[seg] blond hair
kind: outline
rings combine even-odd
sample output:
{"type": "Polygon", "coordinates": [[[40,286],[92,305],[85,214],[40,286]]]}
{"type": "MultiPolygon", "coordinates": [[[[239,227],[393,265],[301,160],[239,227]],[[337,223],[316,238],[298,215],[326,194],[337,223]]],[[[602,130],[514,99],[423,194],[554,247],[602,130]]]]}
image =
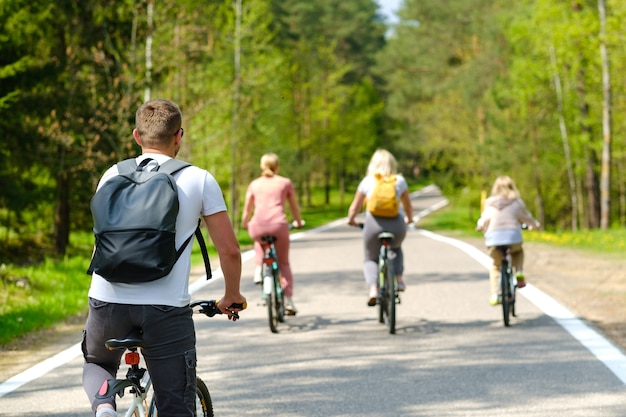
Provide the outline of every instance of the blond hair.
{"type": "Polygon", "coordinates": [[[163,146],[167,146],[181,128],[182,124],[182,113],[178,105],[168,100],[160,99],[153,99],[143,104],[136,112],[136,128],[144,146],[158,148],[163,146]]]}
{"type": "Polygon", "coordinates": [[[276,174],[279,164],[279,159],[277,155],[273,153],[267,153],[262,156],[260,162],[260,167],[264,176],[272,176],[276,174]]]}
{"type": "Polygon", "coordinates": [[[499,196],[511,199],[520,197],[520,194],[512,178],[508,176],[500,176],[496,178],[496,179],[492,187],[491,194],[493,196],[499,196]]]}
{"type": "Polygon", "coordinates": [[[377,174],[386,175],[393,175],[397,174],[397,162],[394,156],[388,151],[384,149],[378,149],[372,156],[369,163],[367,171],[367,176],[373,176],[377,174]]]}

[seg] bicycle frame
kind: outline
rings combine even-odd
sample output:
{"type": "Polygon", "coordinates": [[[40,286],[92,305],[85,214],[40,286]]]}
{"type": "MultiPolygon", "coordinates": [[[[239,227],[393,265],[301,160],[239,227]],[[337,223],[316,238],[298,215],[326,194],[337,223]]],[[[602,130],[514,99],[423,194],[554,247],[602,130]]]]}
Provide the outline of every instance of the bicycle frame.
{"type": "Polygon", "coordinates": [[[276,236],[267,235],[262,237],[261,241],[264,251],[263,266],[263,270],[262,274],[263,278],[262,286],[263,296],[267,304],[270,330],[274,333],[278,333],[278,322],[284,322],[284,317],[285,313],[284,306],[284,296],[280,279],[280,274],[277,256],[275,246],[276,236]]]}
{"type": "Polygon", "coordinates": [[[119,349],[125,349],[124,360],[130,367],[126,374],[126,378],[122,380],[115,379],[108,381],[106,392],[97,396],[104,398],[117,395],[121,398],[124,394],[126,388],[130,388],[130,392],[134,395],[124,417],[147,417],[150,415],[148,411],[147,396],[151,386],[151,381],[148,373],[146,369],[139,366],[140,360],[140,356],[138,349],[142,347],[143,343],[139,335],[132,335],[123,339],[110,339],[105,343],[108,349],[112,350],[119,349]]]}
{"type": "Polygon", "coordinates": [[[148,413],[147,394],[151,387],[151,380],[147,371],[142,379],[142,384],[144,389],[139,394],[135,389],[134,393],[133,398],[129,407],[123,417],[147,417],[153,415],[150,413],[148,413]]]}
{"type": "Polygon", "coordinates": [[[515,316],[515,303],[517,282],[513,272],[512,260],[509,246],[499,246],[498,249],[503,255],[501,266],[500,280],[501,300],[503,316],[503,322],[506,327],[510,326],[510,315],[515,316]]]}
{"type": "MultiPolygon", "coordinates": [[[[107,381],[107,392],[97,394],[97,398],[106,398],[118,395],[121,399],[124,395],[126,388],[130,388],[133,398],[130,405],[124,415],[126,417],[158,417],[155,399],[153,394],[149,407],[147,401],[148,393],[152,385],[148,371],[139,365],[141,357],[138,350],[143,347],[143,341],[139,333],[134,333],[124,338],[116,339],[110,339],[105,342],[106,347],[111,350],[122,349],[127,350],[124,355],[125,364],[130,365],[125,379],[111,379],[107,381]]],[[[213,417],[212,401],[208,389],[203,381],[197,376],[196,381],[196,406],[203,417],[213,417]]],[[[212,317],[221,313],[215,300],[207,300],[205,301],[197,301],[190,304],[191,309],[200,308],[196,312],[212,317]]],[[[246,309],[245,303],[241,305],[235,304],[231,308],[246,309]]],[[[240,318],[236,312],[231,312],[235,319],[240,318]]]]}
{"type": "Polygon", "coordinates": [[[381,244],[379,258],[379,294],[378,298],[379,310],[379,322],[386,324],[390,334],[395,334],[396,309],[395,306],[399,299],[396,282],[395,274],[393,270],[393,266],[390,260],[390,256],[391,250],[390,246],[394,235],[388,232],[383,232],[378,235],[381,244]]]}

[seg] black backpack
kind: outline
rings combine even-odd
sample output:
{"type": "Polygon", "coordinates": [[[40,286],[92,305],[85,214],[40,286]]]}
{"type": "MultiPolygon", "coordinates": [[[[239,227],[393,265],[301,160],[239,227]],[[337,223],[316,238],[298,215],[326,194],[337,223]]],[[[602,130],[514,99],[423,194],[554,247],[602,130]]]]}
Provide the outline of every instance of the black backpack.
{"type": "MultiPolygon", "coordinates": [[[[152,281],[166,276],[171,270],[194,235],[189,236],[177,251],[175,244],[176,221],[179,210],[178,192],[173,174],[192,164],[172,158],[149,172],[142,169],[153,159],[147,158],[138,165],[133,157],[117,164],[119,175],[111,178],[95,193],[91,201],[91,209],[94,221],[95,249],[87,274],[97,273],[110,282],[137,283],[152,281]]],[[[211,278],[210,264],[199,220],[195,232],[204,258],[207,279],[211,278]]]]}

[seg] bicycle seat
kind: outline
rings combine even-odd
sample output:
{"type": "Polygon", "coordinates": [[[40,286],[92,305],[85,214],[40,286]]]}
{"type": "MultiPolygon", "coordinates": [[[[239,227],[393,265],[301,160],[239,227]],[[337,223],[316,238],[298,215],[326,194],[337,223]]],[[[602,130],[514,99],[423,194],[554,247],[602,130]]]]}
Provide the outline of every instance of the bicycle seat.
{"type": "Polygon", "coordinates": [[[135,332],[123,338],[117,338],[109,339],[105,342],[105,346],[110,350],[120,349],[135,348],[143,348],[143,340],[139,332],[135,332]]]}
{"type": "Polygon", "coordinates": [[[382,233],[378,234],[378,238],[381,240],[385,240],[388,239],[390,240],[394,238],[394,234],[389,232],[380,232],[382,233]]]}
{"type": "Polygon", "coordinates": [[[269,235],[265,235],[261,237],[261,240],[270,244],[275,243],[277,239],[276,238],[275,236],[269,235]]]}

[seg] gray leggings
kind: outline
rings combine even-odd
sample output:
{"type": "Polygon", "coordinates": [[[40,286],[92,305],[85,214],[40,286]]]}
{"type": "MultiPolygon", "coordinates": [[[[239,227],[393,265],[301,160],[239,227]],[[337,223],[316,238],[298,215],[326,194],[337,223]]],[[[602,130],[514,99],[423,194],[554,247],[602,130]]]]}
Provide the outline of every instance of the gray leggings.
{"type": "Polygon", "coordinates": [[[96,399],[95,395],[106,380],[115,377],[120,364],[122,352],[118,350],[110,351],[103,345],[107,339],[124,337],[137,330],[141,331],[145,347],[142,351],[154,388],[159,415],[182,417],[194,416],[196,365],[195,332],[191,309],[187,307],[177,307],[157,305],[130,305],[109,303],[89,298],[89,314],[83,336],[82,349],[85,361],[83,371],[83,386],[95,412],[98,405],[105,403],[115,405],[115,398],[96,399]]]}
{"type": "Polygon", "coordinates": [[[403,253],[401,245],[406,235],[406,227],[403,214],[401,214],[395,218],[386,218],[376,217],[367,212],[363,231],[364,247],[364,277],[367,284],[372,286],[377,284],[378,270],[378,259],[380,248],[380,242],[378,238],[378,234],[384,231],[390,232],[394,234],[394,238],[391,243],[392,252],[395,255],[392,260],[394,271],[397,277],[403,275],[404,267],[403,253]]]}

